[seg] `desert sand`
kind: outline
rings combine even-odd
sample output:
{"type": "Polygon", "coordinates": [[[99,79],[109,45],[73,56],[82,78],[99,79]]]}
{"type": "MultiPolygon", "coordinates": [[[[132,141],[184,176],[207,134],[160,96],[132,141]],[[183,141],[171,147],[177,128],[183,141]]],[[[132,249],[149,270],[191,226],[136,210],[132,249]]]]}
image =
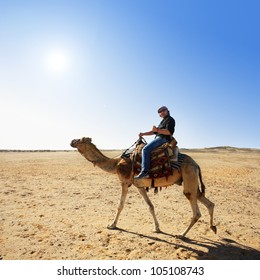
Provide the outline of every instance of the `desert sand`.
{"type": "MultiPolygon", "coordinates": [[[[205,206],[198,204],[203,215],[184,240],[177,237],[187,226],[192,214],[189,203],[182,192],[182,186],[175,185],[164,189],[156,195],[150,190],[149,195],[154,205],[162,233],[153,233],[153,221],[147,206],[134,186],[130,187],[125,207],[120,217],[117,230],[110,230],[106,228],[113,220],[120,197],[120,186],[116,175],[106,173],[85,160],[77,151],[61,152],[0,152],[0,259],[10,260],[73,259],[117,260],[160,259],[260,259],[260,150],[225,148],[196,150],[182,150],[197,161],[201,167],[207,197],[215,203],[215,223],[219,229],[216,235],[209,228],[209,216],[205,206]]],[[[117,155],[119,151],[106,151],[105,154],[111,157],[117,155]]]]}

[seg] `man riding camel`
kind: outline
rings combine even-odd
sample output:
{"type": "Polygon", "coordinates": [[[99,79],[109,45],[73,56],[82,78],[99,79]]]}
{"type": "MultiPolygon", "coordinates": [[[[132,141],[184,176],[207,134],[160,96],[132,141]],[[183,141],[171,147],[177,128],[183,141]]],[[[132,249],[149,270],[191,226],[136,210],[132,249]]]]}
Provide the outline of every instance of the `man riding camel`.
{"type": "Polygon", "coordinates": [[[139,174],[133,178],[136,179],[140,179],[149,178],[150,162],[150,157],[151,151],[158,147],[167,142],[171,142],[172,136],[175,130],[175,119],[170,116],[170,112],[166,106],[161,106],[158,110],[159,115],[162,119],[158,127],[154,126],[153,126],[152,130],[147,132],[141,133],[139,133],[139,137],[145,136],[156,135],[155,139],[153,140],[143,148],[142,153],[142,168],[140,174],[139,174]]]}

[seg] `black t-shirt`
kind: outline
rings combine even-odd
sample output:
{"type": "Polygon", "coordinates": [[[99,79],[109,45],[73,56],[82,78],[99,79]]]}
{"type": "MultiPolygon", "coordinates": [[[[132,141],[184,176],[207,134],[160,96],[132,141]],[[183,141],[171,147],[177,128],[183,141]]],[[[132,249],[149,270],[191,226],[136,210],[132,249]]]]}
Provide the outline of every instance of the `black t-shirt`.
{"type": "Polygon", "coordinates": [[[175,122],[174,118],[173,118],[169,115],[167,115],[160,123],[158,127],[160,129],[166,129],[170,131],[171,135],[165,135],[157,133],[156,132],[157,136],[156,137],[166,138],[169,142],[171,140],[171,136],[172,136],[175,130],[175,122]]]}

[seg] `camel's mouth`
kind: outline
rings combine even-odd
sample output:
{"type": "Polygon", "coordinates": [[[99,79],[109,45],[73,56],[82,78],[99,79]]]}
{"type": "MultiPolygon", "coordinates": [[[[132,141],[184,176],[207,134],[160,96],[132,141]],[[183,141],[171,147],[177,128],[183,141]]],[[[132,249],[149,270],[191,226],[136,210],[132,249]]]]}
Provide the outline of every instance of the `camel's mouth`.
{"type": "Polygon", "coordinates": [[[77,144],[78,144],[80,139],[73,139],[70,144],[71,147],[76,148],[77,144]]]}
{"type": "Polygon", "coordinates": [[[80,139],[73,139],[70,144],[71,147],[76,148],[77,148],[77,147],[79,144],[88,143],[88,142],[91,143],[92,139],[88,137],[84,137],[80,139]]]}

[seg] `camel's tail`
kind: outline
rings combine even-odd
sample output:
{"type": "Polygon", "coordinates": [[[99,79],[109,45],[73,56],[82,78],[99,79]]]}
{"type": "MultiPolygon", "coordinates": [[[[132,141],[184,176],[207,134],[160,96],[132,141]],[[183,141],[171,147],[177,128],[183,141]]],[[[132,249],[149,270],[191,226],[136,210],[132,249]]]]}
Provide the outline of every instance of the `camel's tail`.
{"type": "Polygon", "coordinates": [[[205,190],[206,188],[202,180],[202,175],[201,170],[199,165],[198,164],[199,174],[199,178],[201,186],[201,190],[200,191],[202,195],[205,195],[205,190]]]}

